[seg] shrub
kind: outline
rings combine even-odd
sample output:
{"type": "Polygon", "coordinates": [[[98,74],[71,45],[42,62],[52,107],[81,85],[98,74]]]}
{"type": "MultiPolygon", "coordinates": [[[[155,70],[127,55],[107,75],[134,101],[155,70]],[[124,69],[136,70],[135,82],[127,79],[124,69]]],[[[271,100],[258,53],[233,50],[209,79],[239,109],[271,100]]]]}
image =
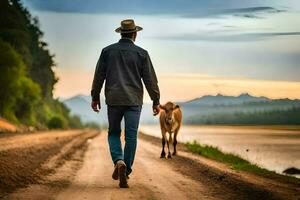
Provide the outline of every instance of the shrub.
{"type": "Polygon", "coordinates": [[[66,124],[65,120],[60,117],[56,116],[54,117],[53,117],[49,120],[48,124],[48,128],[53,129],[59,129],[66,128],[66,124]]]}

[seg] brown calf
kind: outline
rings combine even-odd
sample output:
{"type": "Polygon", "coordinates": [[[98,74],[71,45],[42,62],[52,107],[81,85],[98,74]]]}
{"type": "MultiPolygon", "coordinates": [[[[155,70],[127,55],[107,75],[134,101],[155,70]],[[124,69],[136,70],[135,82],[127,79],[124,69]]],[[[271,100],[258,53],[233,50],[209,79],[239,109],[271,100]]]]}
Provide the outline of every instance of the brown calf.
{"type": "Polygon", "coordinates": [[[169,145],[172,143],[172,134],[174,133],[173,145],[174,149],[173,155],[176,155],[177,135],[179,130],[181,126],[182,118],[182,113],[180,107],[171,102],[167,102],[165,105],[161,105],[160,108],[161,108],[160,115],[160,122],[162,137],[162,147],[161,158],[165,158],[166,154],[164,149],[165,145],[165,143],[167,143],[168,151],[168,156],[166,157],[171,158],[171,154],[169,145]],[[167,133],[168,131],[169,138],[167,138],[167,133]]]}

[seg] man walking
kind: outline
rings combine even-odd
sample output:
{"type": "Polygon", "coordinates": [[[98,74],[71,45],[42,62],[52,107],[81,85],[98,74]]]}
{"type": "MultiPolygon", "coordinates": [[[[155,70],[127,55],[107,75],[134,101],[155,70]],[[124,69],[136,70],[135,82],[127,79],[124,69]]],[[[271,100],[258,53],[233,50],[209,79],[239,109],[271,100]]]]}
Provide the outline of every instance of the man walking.
{"type": "Polygon", "coordinates": [[[147,51],[139,47],[134,44],[137,34],[143,28],[136,26],[133,19],[128,19],[121,22],[121,26],[114,31],[121,34],[121,39],[116,43],[104,48],[102,51],[96,67],[91,93],[92,97],[92,109],[97,113],[101,107],[99,97],[102,86],[105,80],[105,96],[108,107],[108,121],[109,125],[108,132],[108,140],[111,156],[115,166],[112,178],[119,181],[120,188],[129,188],[127,181],[131,172],[136,150],[137,140],[137,134],[139,122],[143,101],[143,90],[142,79],[153,102],[153,113],[158,115],[159,109],[159,104],[160,94],[157,82],[157,78],[149,56],[147,51]],[[125,123],[125,146],[123,151],[120,138],[121,134],[121,121],[124,116],[125,123]]]}

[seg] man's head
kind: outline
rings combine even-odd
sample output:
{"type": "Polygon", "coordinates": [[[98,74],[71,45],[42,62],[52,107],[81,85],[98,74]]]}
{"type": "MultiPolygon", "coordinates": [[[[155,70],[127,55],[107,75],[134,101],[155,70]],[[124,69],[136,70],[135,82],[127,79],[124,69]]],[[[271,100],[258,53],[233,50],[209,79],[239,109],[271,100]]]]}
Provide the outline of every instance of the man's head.
{"type": "Polygon", "coordinates": [[[131,32],[129,33],[121,33],[121,38],[125,38],[130,39],[134,41],[135,41],[137,34],[137,32],[131,32]]]}
{"type": "Polygon", "coordinates": [[[127,19],[122,21],[121,22],[121,26],[115,30],[118,33],[120,33],[122,38],[128,38],[133,40],[134,41],[135,41],[137,34],[137,32],[143,30],[143,28],[139,26],[136,26],[134,20],[132,19],[127,19]]]}

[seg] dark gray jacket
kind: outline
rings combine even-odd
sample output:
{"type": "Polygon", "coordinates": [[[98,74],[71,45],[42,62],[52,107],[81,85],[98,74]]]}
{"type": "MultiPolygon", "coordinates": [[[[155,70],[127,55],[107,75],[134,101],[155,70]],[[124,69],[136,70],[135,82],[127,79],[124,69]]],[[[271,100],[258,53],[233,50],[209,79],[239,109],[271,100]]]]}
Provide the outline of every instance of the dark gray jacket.
{"type": "Polygon", "coordinates": [[[91,93],[93,101],[99,101],[99,97],[102,86],[105,79],[105,89],[106,105],[126,105],[131,106],[143,104],[143,90],[142,79],[150,96],[155,106],[159,104],[160,95],[157,78],[149,56],[147,51],[137,46],[129,39],[122,39],[117,43],[113,44],[103,49],[102,51],[96,67],[91,93]]]}

